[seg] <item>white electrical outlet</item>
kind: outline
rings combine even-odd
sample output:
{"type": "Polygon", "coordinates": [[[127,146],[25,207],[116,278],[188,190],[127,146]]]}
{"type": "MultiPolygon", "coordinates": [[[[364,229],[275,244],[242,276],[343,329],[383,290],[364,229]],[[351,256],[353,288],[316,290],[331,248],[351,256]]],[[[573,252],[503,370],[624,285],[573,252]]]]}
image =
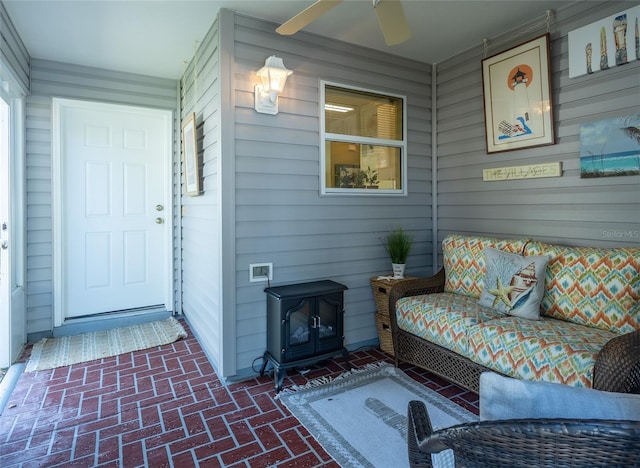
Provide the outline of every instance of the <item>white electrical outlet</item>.
{"type": "Polygon", "coordinates": [[[254,264],[249,264],[249,282],[264,282],[273,280],[273,263],[258,263],[254,264]]]}

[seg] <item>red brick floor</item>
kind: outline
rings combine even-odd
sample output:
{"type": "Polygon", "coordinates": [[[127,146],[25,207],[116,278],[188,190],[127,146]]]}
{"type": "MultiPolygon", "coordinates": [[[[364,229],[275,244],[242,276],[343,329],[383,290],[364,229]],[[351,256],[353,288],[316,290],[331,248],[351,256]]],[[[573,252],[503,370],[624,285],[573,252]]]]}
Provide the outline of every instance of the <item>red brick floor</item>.
{"type": "MultiPolygon", "coordinates": [[[[79,467],[195,466],[218,467],[308,467],[337,465],[307,431],[275,397],[273,378],[255,378],[226,386],[218,379],[196,339],[190,332],[188,338],[169,345],[56,369],[22,374],[0,418],[0,467],[70,466],[79,467]]],[[[431,374],[409,366],[402,366],[403,370],[413,378],[477,414],[478,397],[431,374]]],[[[304,375],[292,371],[284,380],[285,387],[294,383],[300,385],[313,378],[338,375],[346,369],[342,358],[336,358],[312,369],[304,375]]],[[[373,362],[392,359],[383,352],[374,349],[350,353],[351,366],[357,367],[373,362]]]]}

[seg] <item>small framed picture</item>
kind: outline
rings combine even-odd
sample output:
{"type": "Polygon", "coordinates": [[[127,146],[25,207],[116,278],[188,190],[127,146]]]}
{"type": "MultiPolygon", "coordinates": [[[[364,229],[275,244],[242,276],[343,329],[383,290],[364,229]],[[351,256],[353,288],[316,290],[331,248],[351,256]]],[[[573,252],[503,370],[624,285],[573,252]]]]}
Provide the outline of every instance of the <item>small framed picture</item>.
{"type": "Polygon", "coordinates": [[[196,113],[192,113],[185,118],[181,126],[182,144],[183,170],[184,174],[184,190],[186,195],[197,196],[200,192],[200,181],[197,146],[196,123],[196,113]]]}
{"type": "Polygon", "coordinates": [[[550,36],[549,33],[483,60],[482,70],[487,154],[539,146],[555,144],[553,116],[553,106],[550,82],[550,36]]]}

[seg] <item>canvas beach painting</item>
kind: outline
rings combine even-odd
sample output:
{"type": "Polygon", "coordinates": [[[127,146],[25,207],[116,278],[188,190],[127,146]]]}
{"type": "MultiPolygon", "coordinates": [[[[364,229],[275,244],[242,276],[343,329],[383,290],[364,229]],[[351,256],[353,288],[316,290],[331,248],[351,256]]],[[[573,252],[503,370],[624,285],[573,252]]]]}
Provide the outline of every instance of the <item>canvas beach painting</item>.
{"type": "Polygon", "coordinates": [[[580,158],[581,178],[590,178],[610,176],[633,175],[640,175],[640,113],[629,116],[599,121],[580,125],[580,158]]]}

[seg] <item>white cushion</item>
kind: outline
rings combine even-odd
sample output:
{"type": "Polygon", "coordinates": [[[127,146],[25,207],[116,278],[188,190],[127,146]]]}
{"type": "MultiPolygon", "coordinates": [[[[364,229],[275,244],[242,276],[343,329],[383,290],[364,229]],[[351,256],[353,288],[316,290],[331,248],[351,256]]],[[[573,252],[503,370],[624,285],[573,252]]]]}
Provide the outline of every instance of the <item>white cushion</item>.
{"type": "Polygon", "coordinates": [[[484,289],[479,300],[479,304],[510,315],[533,320],[539,319],[540,313],[540,305],[544,292],[545,273],[548,261],[548,256],[522,256],[488,247],[484,249],[486,264],[486,270],[484,282],[484,289]]]}
{"type": "Polygon", "coordinates": [[[481,420],[527,419],[550,418],[631,420],[640,421],[640,395],[608,392],[553,383],[525,381],[502,376],[491,372],[481,373],[479,399],[481,420]]]}

